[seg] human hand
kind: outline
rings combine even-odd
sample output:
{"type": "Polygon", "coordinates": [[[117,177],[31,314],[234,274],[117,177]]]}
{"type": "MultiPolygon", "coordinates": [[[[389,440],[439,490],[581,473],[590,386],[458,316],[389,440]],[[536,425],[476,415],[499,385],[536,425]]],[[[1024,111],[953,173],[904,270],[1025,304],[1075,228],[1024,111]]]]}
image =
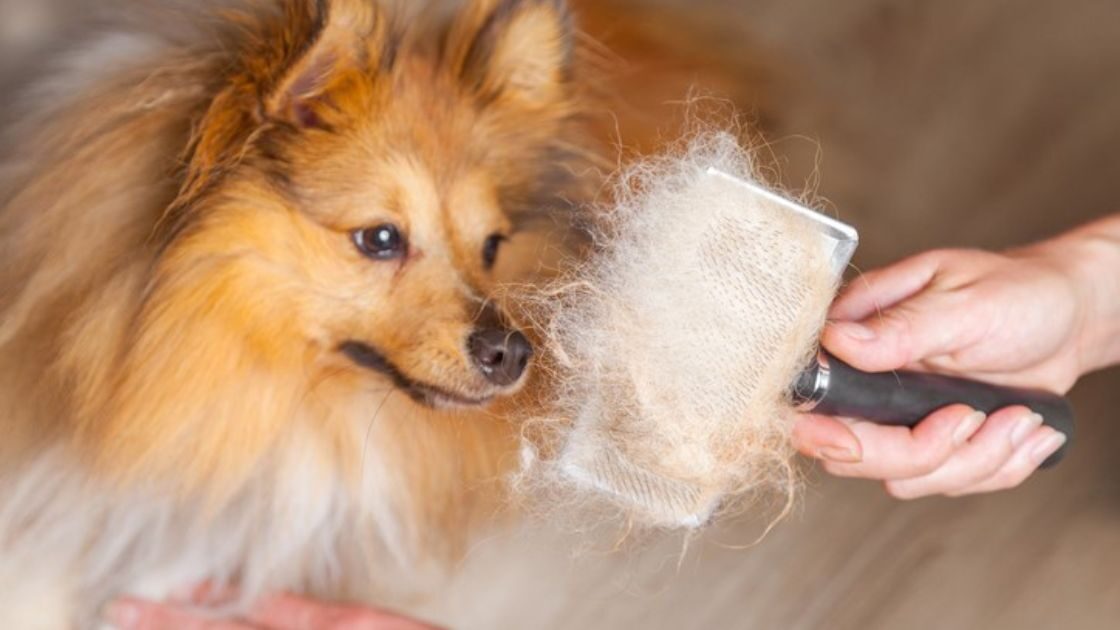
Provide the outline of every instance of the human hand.
{"type": "Polygon", "coordinates": [[[157,603],[131,598],[122,598],[112,603],[107,610],[106,620],[119,630],[371,630],[436,630],[433,626],[399,617],[391,613],[357,606],[326,603],[294,595],[284,594],[268,597],[256,604],[246,616],[235,619],[217,619],[205,611],[206,598],[192,595],[191,601],[180,603],[157,603]]]}
{"type": "MultiPolygon", "coordinates": [[[[945,250],[925,253],[866,275],[853,283],[834,304],[822,342],[829,351],[855,367],[872,372],[905,369],[953,374],[1000,384],[1065,392],[1092,365],[1092,348],[1085,348],[1093,301],[1072,265],[1067,243],[1061,241],[1001,254],[967,250],[945,250]]],[[[824,468],[835,475],[883,480],[889,493],[901,499],[935,494],[958,495],[1016,487],[1065,442],[1065,436],[1041,424],[1043,419],[1022,406],[1000,410],[989,417],[957,404],[937,411],[912,429],[813,415],[803,416],[794,427],[794,440],[801,452],[824,460],[824,468]]]]}

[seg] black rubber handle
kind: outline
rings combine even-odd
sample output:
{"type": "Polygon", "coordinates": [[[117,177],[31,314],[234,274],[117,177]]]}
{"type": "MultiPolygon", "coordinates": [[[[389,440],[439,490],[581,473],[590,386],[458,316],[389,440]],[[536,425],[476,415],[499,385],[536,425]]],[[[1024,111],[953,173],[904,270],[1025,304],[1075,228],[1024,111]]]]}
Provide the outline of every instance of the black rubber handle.
{"type": "Polygon", "coordinates": [[[1047,391],[1004,387],[944,375],[910,372],[865,373],[831,356],[824,355],[828,373],[827,387],[816,395],[820,401],[812,408],[815,413],[867,419],[881,424],[913,426],[932,412],[949,405],[961,403],[988,414],[1007,406],[1023,405],[1042,416],[1044,424],[1066,435],[1068,441],[1043,463],[1042,467],[1053,466],[1063,458],[1074,438],[1074,414],[1069,402],[1061,396],[1047,391]]]}

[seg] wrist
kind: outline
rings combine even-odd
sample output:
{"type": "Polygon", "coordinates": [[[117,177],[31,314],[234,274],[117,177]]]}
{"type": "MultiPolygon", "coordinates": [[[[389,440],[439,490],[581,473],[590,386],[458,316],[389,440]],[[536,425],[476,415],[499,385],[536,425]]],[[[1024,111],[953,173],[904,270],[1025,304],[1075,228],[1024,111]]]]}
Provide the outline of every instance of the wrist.
{"type": "Polygon", "coordinates": [[[1079,303],[1081,315],[1075,340],[1080,374],[1085,374],[1120,362],[1120,214],[1074,230],[1041,244],[1049,259],[1069,280],[1079,303]]]}

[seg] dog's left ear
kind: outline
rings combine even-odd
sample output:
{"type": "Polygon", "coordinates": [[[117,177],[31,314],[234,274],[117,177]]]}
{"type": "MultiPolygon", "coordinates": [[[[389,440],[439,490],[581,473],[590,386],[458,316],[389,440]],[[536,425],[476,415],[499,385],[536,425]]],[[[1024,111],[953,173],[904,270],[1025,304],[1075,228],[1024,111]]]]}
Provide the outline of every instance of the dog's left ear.
{"type": "Polygon", "coordinates": [[[564,0],[475,0],[453,26],[446,47],[453,69],[468,88],[486,100],[501,100],[523,106],[546,106],[565,96],[573,58],[573,30],[570,15],[564,0]]]}
{"type": "Polygon", "coordinates": [[[289,122],[299,127],[329,126],[330,121],[344,106],[349,91],[360,86],[355,77],[361,74],[372,75],[377,67],[391,64],[394,51],[385,20],[375,3],[368,0],[300,0],[289,5],[285,30],[278,35],[281,44],[291,47],[281,72],[264,96],[263,111],[268,118],[289,122]]]}

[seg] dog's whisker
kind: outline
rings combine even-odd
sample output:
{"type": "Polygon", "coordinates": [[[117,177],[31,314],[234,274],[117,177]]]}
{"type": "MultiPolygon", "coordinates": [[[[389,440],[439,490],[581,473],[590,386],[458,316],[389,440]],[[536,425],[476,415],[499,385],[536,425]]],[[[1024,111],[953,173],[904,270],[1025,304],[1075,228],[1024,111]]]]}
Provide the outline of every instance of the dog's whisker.
{"type": "Polygon", "coordinates": [[[370,438],[375,424],[384,406],[390,397],[394,392],[396,388],[388,388],[370,420],[367,426],[363,441],[363,448],[360,460],[360,468],[359,487],[364,489],[365,485],[365,480],[366,464],[369,447],[370,438]]]}

